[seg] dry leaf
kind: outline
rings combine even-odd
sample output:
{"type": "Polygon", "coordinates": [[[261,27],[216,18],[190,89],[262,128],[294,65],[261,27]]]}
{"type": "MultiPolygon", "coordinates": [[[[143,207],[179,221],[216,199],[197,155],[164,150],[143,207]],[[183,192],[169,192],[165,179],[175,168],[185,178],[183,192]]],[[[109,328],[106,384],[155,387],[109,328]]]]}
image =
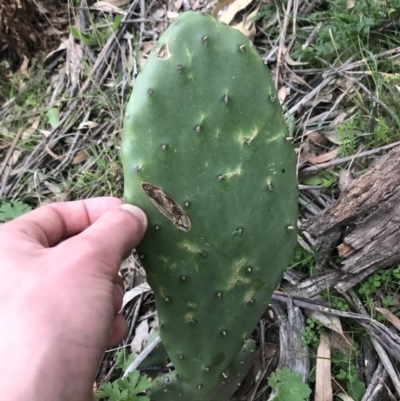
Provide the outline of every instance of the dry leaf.
{"type": "Polygon", "coordinates": [[[24,54],[23,57],[23,61],[21,66],[19,70],[19,72],[23,73],[23,74],[29,78],[28,71],[29,60],[24,54]]]}
{"type": "Polygon", "coordinates": [[[332,102],[333,96],[333,94],[331,93],[319,93],[318,95],[308,102],[306,104],[307,106],[311,106],[315,107],[318,104],[322,102],[323,103],[328,103],[332,102]]]}
{"type": "Polygon", "coordinates": [[[16,150],[14,150],[8,164],[9,165],[11,166],[16,165],[17,162],[21,154],[21,150],[20,152],[17,148],[16,150]]]}
{"type": "Polygon", "coordinates": [[[49,147],[48,145],[45,145],[45,148],[49,155],[55,159],[56,160],[62,160],[64,157],[64,155],[58,155],[53,152],[49,147]]]}
{"type": "Polygon", "coordinates": [[[343,191],[354,181],[354,178],[352,176],[352,172],[348,169],[342,169],[339,174],[339,178],[338,185],[340,190],[343,191]]]}
{"type": "Polygon", "coordinates": [[[191,7],[192,10],[195,11],[199,8],[200,2],[199,0],[198,0],[194,2],[191,7]]]}
{"type": "Polygon", "coordinates": [[[326,131],[324,134],[327,139],[332,143],[340,146],[341,142],[339,139],[336,131],[326,131]]]}
{"type": "Polygon", "coordinates": [[[308,83],[302,78],[300,77],[296,74],[293,71],[289,70],[290,76],[290,81],[302,85],[309,87],[310,87],[308,83]]]}
{"type": "Polygon", "coordinates": [[[212,16],[217,17],[218,14],[220,10],[221,10],[226,6],[236,0],[219,0],[216,5],[212,12],[212,16]]]}
{"type": "Polygon", "coordinates": [[[283,85],[280,89],[279,87],[278,93],[278,97],[282,105],[283,102],[284,103],[285,100],[287,95],[287,90],[288,88],[284,86],[283,85]]]}
{"type": "Polygon", "coordinates": [[[343,401],[355,401],[354,399],[344,393],[338,393],[340,394],[335,394],[335,396],[339,398],[343,401]]]}
{"type": "Polygon", "coordinates": [[[317,164],[326,162],[336,157],[338,153],[338,149],[335,149],[331,151],[317,156],[307,157],[308,156],[304,157],[311,163],[317,164]]]}
{"type": "Polygon", "coordinates": [[[245,20],[233,26],[233,27],[241,32],[251,41],[253,41],[255,36],[256,31],[255,24],[256,23],[252,22],[253,17],[257,14],[259,9],[261,5],[260,1],[256,8],[247,16],[245,20]]]}
{"type": "Polygon", "coordinates": [[[67,48],[67,46],[69,39],[67,38],[63,40],[62,41],[56,50],[54,50],[47,54],[46,58],[45,58],[46,60],[56,53],[60,51],[66,50],[67,48]]]}
{"type": "Polygon", "coordinates": [[[108,12],[124,15],[126,14],[126,12],[117,6],[112,4],[109,3],[111,2],[105,1],[99,1],[95,3],[94,3],[92,7],[89,8],[101,11],[108,12]]]}
{"type": "Polygon", "coordinates": [[[52,131],[50,130],[39,130],[40,134],[41,133],[46,137],[48,137],[50,135],[52,131]]]}
{"type": "Polygon", "coordinates": [[[177,11],[182,7],[183,1],[184,0],[176,0],[174,3],[174,7],[176,11],[177,9],[177,11]]]}
{"type": "Polygon", "coordinates": [[[333,397],[332,385],[331,380],[331,358],[329,338],[326,333],[321,333],[320,341],[317,352],[316,366],[315,391],[315,396],[314,401],[332,401],[333,397]]]}
{"type": "Polygon", "coordinates": [[[168,11],[167,14],[167,18],[170,19],[174,19],[178,18],[179,15],[180,14],[174,11],[168,11]]]}
{"type": "Polygon", "coordinates": [[[38,126],[39,128],[40,121],[40,117],[37,117],[31,125],[30,127],[26,128],[26,129],[22,135],[22,139],[25,140],[29,139],[30,136],[37,131],[38,126]]]}
{"type": "Polygon", "coordinates": [[[255,0],[238,0],[234,2],[220,18],[220,21],[229,24],[231,23],[237,13],[245,8],[255,0]]]}
{"type": "Polygon", "coordinates": [[[47,36],[57,35],[60,36],[68,33],[68,30],[64,30],[62,31],[58,29],[53,26],[49,26],[43,33],[47,36]]]}
{"type": "Polygon", "coordinates": [[[319,133],[321,132],[315,131],[306,131],[306,134],[311,142],[312,142],[319,145],[326,146],[329,144],[329,141],[324,134],[319,133]]]}
{"type": "Polygon", "coordinates": [[[99,124],[99,123],[91,121],[84,121],[86,122],[82,122],[79,126],[78,129],[92,129],[98,126],[99,124]]]}
{"type": "Polygon", "coordinates": [[[152,18],[156,19],[154,20],[159,20],[163,18],[165,16],[166,12],[166,10],[162,7],[157,9],[152,13],[152,18]]]}
{"type": "Polygon", "coordinates": [[[44,181],[43,183],[47,188],[47,189],[55,195],[57,195],[61,193],[61,188],[58,186],[48,181],[44,181]]]}
{"type": "Polygon", "coordinates": [[[126,304],[132,300],[137,296],[141,294],[152,290],[148,284],[148,283],[145,282],[133,288],[125,293],[123,299],[123,304],[121,308],[121,311],[126,305],[126,304]]]}
{"type": "Polygon", "coordinates": [[[89,156],[88,150],[82,150],[78,152],[73,159],[72,164],[78,164],[86,160],[89,156]]]}
{"type": "Polygon", "coordinates": [[[136,328],[134,337],[133,338],[131,345],[131,352],[137,355],[141,352],[145,345],[149,335],[149,328],[147,319],[139,323],[136,328]]]}
{"type": "Polygon", "coordinates": [[[375,309],[385,317],[396,329],[400,331],[400,319],[397,317],[387,309],[379,307],[375,307],[375,309]]]}
{"type": "MultiPolygon", "coordinates": [[[[346,112],[342,112],[338,114],[331,123],[330,126],[335,128],[340,124],[344,122],[348,114],[346,112]]],[[[350,110],[353,111],[353,110],[354,109],[350,110]]]]}
{"type": "Polygon", "coordinates": [[[101,0],[103,1],[99,1],[95,3],[94,3],[92,7],[98,8],[96,6],[99,4],[105,4],[107,3],[112,6],[119,7],[123,6],[129,3],[132,0],[101,0]]]}
{"type": "Polygon", "coordinates": [[[296,61],[291,58],[288,51],[285,55],[285,60],[288,65],[294,66],[305,65],[309,64],[308,62],[304,62],[296,61]]]}
{"type": "Polygon", "coordinates": [[[43,205],[51,204],[57,202],[64,202],[67,200],[68,196],[68,194],[64,193],[59,193],[61,194],[56,194],[56,195],[49,198],[41,199],[40,202],[40,206],[45,206],[43,205]]]}

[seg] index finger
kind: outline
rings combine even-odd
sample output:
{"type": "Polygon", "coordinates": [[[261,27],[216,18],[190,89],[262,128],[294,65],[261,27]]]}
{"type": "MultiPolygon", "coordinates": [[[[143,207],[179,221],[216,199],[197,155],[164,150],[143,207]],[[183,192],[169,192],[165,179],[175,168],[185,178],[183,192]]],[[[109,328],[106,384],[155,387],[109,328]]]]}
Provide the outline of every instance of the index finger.
{"type": "Polygon", "coordinates": [[[4,225],[14,230],[18,231],[30,239],[45,247],[52,247],[61,241],[61,240],[80,233],[90,226],[102,215],[107,211],[116,207],[123,203],[120,199],[113,197],[100,197],[68,202],[55,203],[40,207],[4,225]]]}

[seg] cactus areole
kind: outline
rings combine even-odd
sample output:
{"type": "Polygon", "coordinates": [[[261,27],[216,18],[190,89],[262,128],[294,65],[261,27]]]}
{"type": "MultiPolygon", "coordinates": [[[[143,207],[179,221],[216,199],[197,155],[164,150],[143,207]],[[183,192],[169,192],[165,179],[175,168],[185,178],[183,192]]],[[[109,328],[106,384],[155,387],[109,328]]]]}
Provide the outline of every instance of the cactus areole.
{"type": "Polygon", "coordinates": [[[268,305],[273,290],[279,282],[290,260],[296,241],[297,193],[295,151],[288,141],[280,103],[268,69],[252,44],[242,33],[208,15],[192,12],[182,14],[163,34],[149,56],[146,66],[137,78],[125,115],[122,146],[122,159],[124,171],[124,201],[142,207],[148,216],[149,228],[138,250],[156,299],[162,341],[175,369],[174,375],[184,384],[170,383],[171,377],[163,383],[163,400],[172,400],[180,394],[182,400],[203,401],[215,398],[226,380],[226,372],[239,354],[268,305]],[[177,392],[169,397],[169,386],[177,392]]]}

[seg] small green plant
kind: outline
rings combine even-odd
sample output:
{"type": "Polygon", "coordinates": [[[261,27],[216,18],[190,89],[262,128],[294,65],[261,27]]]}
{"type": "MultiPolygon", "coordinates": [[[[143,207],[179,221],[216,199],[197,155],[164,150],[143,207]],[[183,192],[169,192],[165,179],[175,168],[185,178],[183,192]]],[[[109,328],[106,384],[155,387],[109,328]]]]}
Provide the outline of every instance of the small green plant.
{"type": "Polygon", "coordinates": [[[311,391],[310,387],[302,382],[301,375],[296,372],[291,372],[287,367],[282,369],[278,369],[270,375],[268,379],[268,383],[276,394],[269,400],[278,401],[303,401],[307,399],[310,395],[311,391]]]}
{"type": "Polygon", "coordinates": [[[302,340],[304,344],[310,346],[314,347],[318,345],[323,326],[322,325],[318,320],[313,317],[311,318],[307,318],[306,322],[306,326],[304,331],[303,334],[303,338],[302,340]]]}
{"type": "Polygon", "coordinates": [[[382,282],[386,281],[387,277],[387,273],[385,271],[381,271],[373,274],[361,282],[360,286],[358,289],[358,294],[365,298],[370,296],[371,295],[376,291],[376,289],[381,287],[382,283],[382,282]]]}
{"type": "Polygon", "coordinates": [[[382,298],[382,306],[385,308],[389,308],[394,306],[394,302],[393,297],[392,295],[388,295],[382,298]]]}
{"type": "Polygon", "coordinates": [[[329,188],[333,186],[337,180],[337,176],[329,171],[321,170],[316,174],[303,178],[303,183],[307,185],[320,185],[324,187],[325,188],[329,188]]]}
{"type": "Polygon", "coordinates": [[[312,276],[315,272],[315,260],[314,255],[309,253],[299,245],[297,245],[293,254],[291,262],[289,266],[290,269],[295,269],[303,272],[309,274],[312,276]]]}
{"type": "Polygon", "coordinates": [[[357,123],[355,119],[350,119],[345,122],[337,127],[336,132],[337,130],[337,134],[340,144],[340,153],[342,157],[351,156],[356,152],[356,137],[357,123]]]}
{"type": "Polygon", "coordinates": [[[145,391],[151,387],[151,379],[144,375],[140,378],[140,372],[136,369],[126,378],[122,378],[118,379],[113,382],[104,383],[96,393],[96,399],[104,398],[110,401],[150,401],[150,397],[143,395],[145,391]]]}
{"type": "Polygon", "coordinates": [[[122,17],[123,16],[119,15],[115,19],[111,26],[107,20],[102,20],[98,23],[92,25],[93,31],[91,34],[82,32],[75,26],[70,26],[70,30],[73,37],[79,40],[83,43],[89,46],[102,47],[108,39],[113,32],[115,32],[121,23],[122,17]]]}
{"type": "Polygon", "coordinates": [[[262,4],[258,12],[250,21],[254,22],[258,21],[262,19],[267,19],[267,20],[273,17],[276,12],[276,7],[275,3],[269,2],[270,3],[262,4]]]}
{"type": "Polygon", "coordinates": [[[6,222],[14,219],[30,211],[31,207],[23,202],[18,200],[17,200],[13,202],[3,202],[0,206],[0,222],[6,222]]]}
{"type": "Polygon", "coordinates": [[[382,117],[378,117],[376,126],[375,127],[373,134],[372,147],[376,147],[384,145],[389,144],[392,138],[393,134],[393,129],[388,126],[384,118],[382,117]]]}
{"type": "Polygon", "coordinates": [[[398,266],[392,270],[392,272],[393,276],[397,279],[400,279],[400,266],[398,266]]]}
{"type": "Polygon", "coordinates": [[[310,14],[297,16],[299,23],[312,24],[321,24],[322,26],[316,37],[314,44],[303,49],[300,42],[295,48],[292,57],[296,58],[300,53],[305,61],[313,60],[317,56],[329,61],[340,55],[345,57],[365,46],[371,46],[371,36],[375,33],[373,29],[386,20],[390,20],[391,16],[399,6],[399,0],[385,1],[366,0],[354,2],[354,6],[349,8],[347,1],[342,0],[329,1],[329,9],[316,7],[313,10],[310,14]]]}
{"type": "Polygon", "coordinates": [[[340,296],[338,295],[327,294],[324,298],[325,299],[330,303],[332,309],[335,309],[343,311],[347,311],[349,310],[349,306],[347,302],[340,296]]]}
{"type": "MultiPolygon", "coordinates": [[[[334,375],[336,379],[341,381],[346,384],[346,392],[353,400],[357,401],[361,401],[361,400],[365,393],[366,389],[363,383],[359,380],[356,367],[349,356],[344,354],[340,352],[334,352],[332,355],[332,370],[334,375]]],[[[354,342],[353,346],[357,346],[354,342]]]]}
{"type": "Polygon", "coordinates": [[[126,349],[121,348],[117,353],[116,358],[116,363],[117,367],[124,371],[130,366],[134,359],[134,355],[132,353],[128,353],[126,349]]]}

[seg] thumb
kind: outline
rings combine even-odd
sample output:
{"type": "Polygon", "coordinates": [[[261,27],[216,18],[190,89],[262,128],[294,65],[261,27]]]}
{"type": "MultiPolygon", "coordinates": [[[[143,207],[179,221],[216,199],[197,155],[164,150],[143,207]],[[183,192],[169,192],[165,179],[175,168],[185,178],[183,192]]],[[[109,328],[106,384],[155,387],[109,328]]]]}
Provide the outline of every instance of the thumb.
{"type": "Polygon", "coordinates": [[[127,204],[123,204],[102,214],[92,225],[78,235],[67,240],[56,247],[58,251],[65,251],[65,255],[77,254],[85,260],[93,260],[100,261],[104,264],[109,266],[114,270],[109,274],[115,275],[119,268],[121,261],[129,255],[133,248],[137,246],[142,239],[147,228],[147,218],[145,214],[142,210],[135,206],[127,204]]]}

